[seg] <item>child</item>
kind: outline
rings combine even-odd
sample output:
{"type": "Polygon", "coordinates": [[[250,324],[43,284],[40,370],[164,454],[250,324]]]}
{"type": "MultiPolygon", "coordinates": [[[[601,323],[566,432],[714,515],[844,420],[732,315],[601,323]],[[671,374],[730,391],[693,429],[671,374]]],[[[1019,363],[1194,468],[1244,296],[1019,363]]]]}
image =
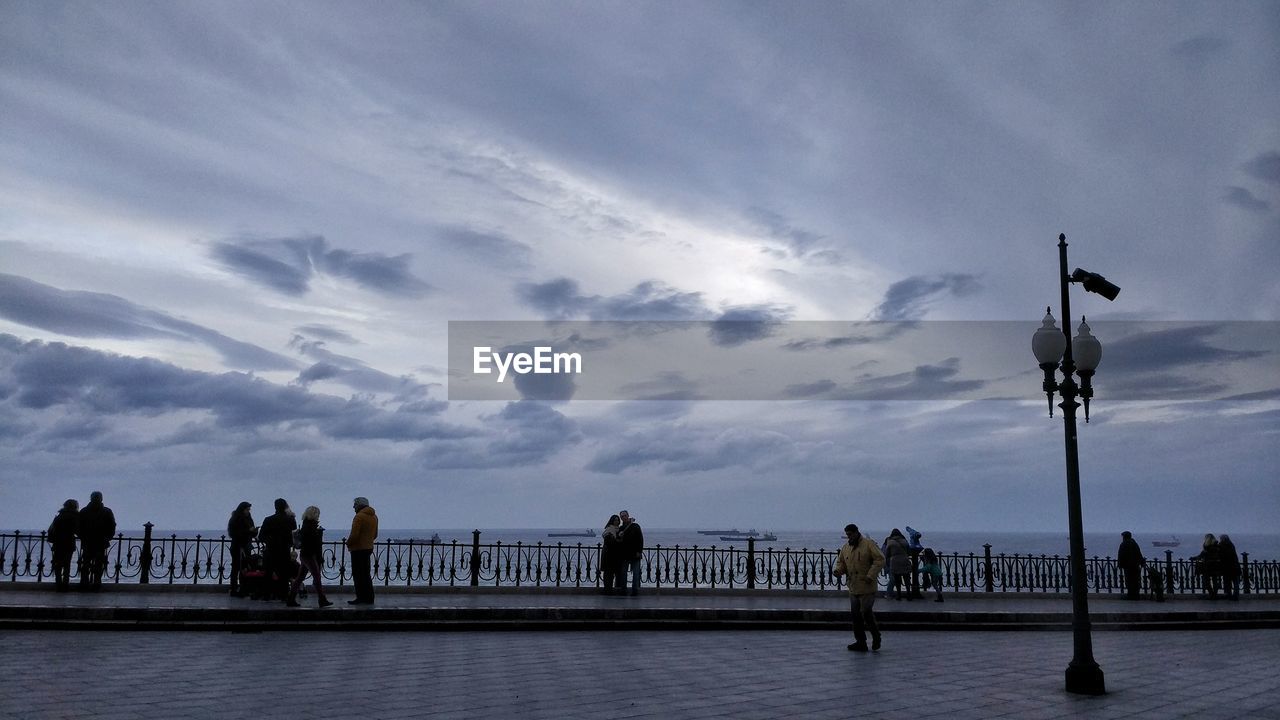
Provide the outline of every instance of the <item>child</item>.
{"type": "Polygon", "coordinates": [[[931,583],[936,591],[936,597],[935,602],[943,602],[942,591],[942,580],[943,576],[940,561],[932,548],[926,548],[923,552],[921,558],[921,571],[924,575],[926,590],[931,583]]]}

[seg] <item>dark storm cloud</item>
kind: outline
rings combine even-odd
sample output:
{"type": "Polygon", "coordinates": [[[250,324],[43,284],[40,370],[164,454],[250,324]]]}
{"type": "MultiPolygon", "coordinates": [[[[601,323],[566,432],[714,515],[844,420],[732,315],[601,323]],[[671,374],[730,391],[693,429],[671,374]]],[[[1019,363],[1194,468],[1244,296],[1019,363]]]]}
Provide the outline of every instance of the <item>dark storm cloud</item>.
{"type": "Polygon", "coordinates": [[[767,305],[730,307],[711,323],[708,332],[709,337],[714,344],[723,347],[734,347],[771,336],[777,329],[779,324],[789,316],[789,311],[767,305]]]}
{"type": "Polygon", "coordinates": [[[462,227],[445,228],[440,234],[443,241],[450,246],[488,265],[511,268],[528,266],[532,256],[532,250],[529,245],[506,237],[498,233],[482,232],[462,227]]]}
{"type": "Polygon", "coordinates": [[[950,273],[937,276],[913,276],[893,283],[888,289],[882,302],[873,312],[873,319],[894,321],[921,319],[925,314],[930,303],[948,294],[957,297],[965,297],[976,293],[982,288],[973,274],[950,273]]]}
{"type": "Polygon", "coordinates": [[[520,300],[549,319],[586,318],[596,320],[680,320],[705,319],[713,313],[703,303],[701,292],[681,292],[658,281],[648,281],[638,284],[629,292],[613,296],[585,295],[581,293],[578,283],[570,278],[561,277],[544,283],[524,283],[517,286],[516,293],[520,300]]]}
{"type": "Polygon", "coordinates": [[[229,365],[240,368],[271,370],[295,368],[297,363],[252,344],[235,340],[208,328],[172,317],[164,313],[137,305],[118,296],[102,293],[63,290],[14,275],[0,274],[0,316],[25,325],[75,337],[154,338],[166,338],[205,344],[217,351],[229,365]]]}
{"type": "Polygon", "coordinates": [[[253,282],[286,294],[298,296],[307,293],[312,276],[320,274],[352,280],[361,287],[390,296],[417,297],[429,291],[431,286],[414,276],[410,269],[411,255],[405,254],[391,256],[379,253],[364,253],[329,247],[327,240],[320,235],[294,238],[248,239],[212,243],[210,255],[226,268],[253,282]]]}
{"type": "Polygon", "coordinates": [[[1230,186],[1226,188],[1226,192],[1222,198],[1224,202],[1249,211],[1256,212],[1264,212],[1270,209],[1269,203],[1256,197],[1247,189],[1236,186],[1230,186]]]}
{"type": "Polygon", "coordinates": [[[422,413],[385,411],[364,400],[316,394],[295,386],[281,386],[241,372],[217,374],[188,370],[152,359],[121,356],[64,344],[31,341],[14,346],[9,335],[0,352],[0,375],[17,387],[15,399],[19,407],[34,409],[62,406],[106,416],[135,414],[146,417],[177,411],[192,410],[209,412],[220,429],[250,430],[283,424],[287,427],[312,427],[333,439],[382,439],[400,441],[469,437],[475,432],[429,419],[422,413]]]}
{"type": "Polygon", "coordinates": [[[1280,184],[1280,152],[1271,151],[1260,154],[1243,166],[1244,171],[1255,178],[1275,184],[1280,184]]]}
{"type": "Polygon", "coordinates": [[[665,402],[687,402],[706,399],[699,389],[698,383],[675,371],[664,371],[651,379],[625,384],[619,388],[622,396],[632,399],[665,402]]]}
{"type": "Polygon", "coordinates": [[[581,433],[576,422],[546,404],[527,399],[506,404],[498,414],[484,418],[487,434],[484,438],[440,440],[428,443],[414,455],[426,467],[436,469],[477,469],[510,467],[517,468],[540,464],[561,450],[581,441],[581,433]]]}

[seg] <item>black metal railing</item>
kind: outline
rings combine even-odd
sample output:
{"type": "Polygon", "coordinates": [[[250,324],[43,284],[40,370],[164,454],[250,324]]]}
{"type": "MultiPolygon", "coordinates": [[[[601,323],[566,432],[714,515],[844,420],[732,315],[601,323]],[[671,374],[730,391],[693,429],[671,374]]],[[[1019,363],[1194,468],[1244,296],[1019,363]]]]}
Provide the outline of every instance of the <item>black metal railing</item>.
{"type": "MultiPolygon", "coordinates": [[[[591,588],[601,586],[600,544],[482,543],[477,529],[470,543],[385,540],[374,544],[373,573],[376,584],[412,587],[458,586],[591,588]]],[[[652,546],[644,549],[641,565],[642,585],[657,588],[746,588],[792,590],[839,590],[842,582],[830,573],[838,551],[825,549],[757,548],[752,540],[745,549],[737,546],[652,546]]],[[[117,535],[108,547],[103,582],[223,585],[229,581],[231,543],[227,537],[157,537],[148,522],[141,537],[117,535]]],[[[993,554],[986,544],[983,554],[940,553],[944,592],[1065,593],[1071,589],[1070,563],[1065,555],[993,554]]],[[[52,552],[44,533],[0,533],[0,570],[10,582],[52,580],[52,552]]],[[[1147,560],[1158,569],[1165,592],[1175,596],[1206,592],[1206,577],[1198,573],[1193,560],[1175,559],[1167,549],[1164,558],[1147,560]]],[[[1280,594],[1280,560],[1250,560],[1248,553],[1242,553],[1240,587],[1242,594],[1280,594]]],[[[1115,594],[1124,592],[1123,574],[1113,557],[1087,557],[1085,581],[1091,593],[1115,594]]],[[[350,556],[343,540],[324,543],[322,571],[326,584],[350,584],[350,556]]],[[[1150,592],[1150,580],[1144,572],[1142,592],[1150,592]]],[[[78,571],[80,559],[77,551],[72,571],[78,571]]]]}

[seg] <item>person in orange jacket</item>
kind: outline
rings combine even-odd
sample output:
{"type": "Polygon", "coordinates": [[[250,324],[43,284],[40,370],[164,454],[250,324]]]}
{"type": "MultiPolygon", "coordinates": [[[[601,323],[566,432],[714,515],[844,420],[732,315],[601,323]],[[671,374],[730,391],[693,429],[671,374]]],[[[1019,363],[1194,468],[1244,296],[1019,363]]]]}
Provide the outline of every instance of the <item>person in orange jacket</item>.
{"type": "Polygon", "coordinates": [[[354,515],[347,545],[351,558],[352,578],[356,593],[356,598],[347,602],[351,605],[374,604],[373,583],[371,573],[371,560],[378,529],[378,520],[375,512],[366,497],[356,497],[353,502],[354,515]]]}

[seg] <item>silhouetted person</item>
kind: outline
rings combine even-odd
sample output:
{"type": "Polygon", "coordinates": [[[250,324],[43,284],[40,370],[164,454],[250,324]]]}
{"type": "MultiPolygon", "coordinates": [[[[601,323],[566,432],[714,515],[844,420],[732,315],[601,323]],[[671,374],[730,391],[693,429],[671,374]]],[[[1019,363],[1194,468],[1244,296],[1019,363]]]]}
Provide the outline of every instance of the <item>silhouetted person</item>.
{"type": "MultiPolygon", "coordinates": [[[[644,544],[643,532],[638,522],[631,516],[627,510],[622,510],[619,514],[622,524],[621,532],[623,555],[631,576],[631,584],[630,595],[635,596],[639,594],[641,581],[643,550],[644,544]]],[[[623,584],[625,588],[625,579],[623,584]]]]}
{"type": "Polygon", "coordinates": [[[849,542],[840,548],[832,573],[837,577],[846,576],[851,606],[855,643],[848,645],[848,651],[867,652],[866,633],[870,631],[872,638],[871,650],[879,650],[881,646],[881,635],[873,613],[878,584],[878,576],[884,566],[885,560],[880,550],[872,540],[861,535],[856,524],[849,524],[844,529],[849,542]]]}
{"type": "Polygon", "coordinates": [[[1220,550],[1218,542],[1213,534],[1205,534],[1201,553],[1192,558],[1197,562],[1197,572],[1201,575],[1206,590],[1210,599],[1217,599],[1219,577],[1221,572],[1220,563],[1220,550]]]}
{"type": "Polygon", "coordinates": [[[109,544],[116,531],[116,521],[112,510],[103,504],[103,494],[99,491],[92,491],[89,502],[79,513],[79,532],[81,540],[81,577],[80,582],[82,589],[97,590],[101,588],[102,577],[106,563],[106,555],[109,544]]]}
{"type": "Polygon", "coordinates": [[[251,504],[246,501],[240,503],[229,519],[227,527],[227,533],[230,543],[231,566],[230,571],[230,595],[243,598],[240,582],[245,560],[251,554],[253,541],[257,535],[257,529],[251,514],[251,504]]]}
{"type": "Polygon", "coordinates": [[[620,516],[615,514],[609,518],[601,534],[602,544],[600,566],[602,573],[602,582],[604,594],[608,595],[624,593],[626,588],[626,559],[622,545],[620,516]]]}
{"type": "Polygon", "coordinates": [[[1218,546],[1224,596],[1228,599],[1239,601],[1239,589],[1241,578],[1241,563],[1233,542],[1227,534],[1221,534],[1219,538],[1218,546]]]}
{"type": "Polygon", "coordinates": [[[285,499],[277,498],[274,502],[275,513],[265,518],[257,534],[263,544],[264,580],[266,586],[265,599],[281,599],[287,596],[288,583],[293,577],[293,562],[291,556],[293,541],[293,531],[297,529],[297,524],[285,499]]]}
{"type": "Polygon", "coordinates": [[[311,575],[318,599],[318,606],[323,608],[333,604],[325,596],[322,584],[321,571],[323,564],[323,529],[319,524],[320,510],[315,506],[309,506],[304,510],[302,525],[300,531],[299,568],[290,588],[287,604],[292,607],[299,606],[296,597],[308,573],[311,575]]]}
{"type": "Polygon", "coordinates": [[[48,529],[46,537],[53,549],[52,567],[57,592],[67,592],[70,588],[71,568],[79,526],[78,501],[69,498],[56,515],[48,529]]]}
{"type": "Polygon", "coordinates": [[[378,520],[375,512],[365,497],[356,497],[353,502],[354,515],[350,534],[346,540],[352,563],[352,579],[356,594],[356,598],[347,602],[352,605],[374,604],[374,595],[371,571],[371,561],[374,545],[378,531],[378,520]]]}
{"type": "Polygon", "coordinates": [[[1122,571],[1124,576],[1126,595],[1126,600],[1140,600],[1141,579],[1145,560],[1138,543],[1134,540],[1130,531],[1123,531],[1122,540],[1117,552],[1117,565],[1122,571]]]}

